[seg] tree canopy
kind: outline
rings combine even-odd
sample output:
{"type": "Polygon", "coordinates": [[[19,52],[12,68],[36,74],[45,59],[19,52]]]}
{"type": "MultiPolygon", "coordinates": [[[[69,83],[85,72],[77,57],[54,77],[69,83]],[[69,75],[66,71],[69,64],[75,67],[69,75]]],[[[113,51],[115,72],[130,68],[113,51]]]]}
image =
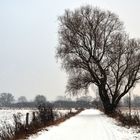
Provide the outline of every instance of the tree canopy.
{"type": "Polygon", "coordinates": [[[34,98],[34,102],[38,105],[47,103],[45,102],[47,101],[45,96],[43,95],[36,95],[35,100],[34,98]]]}
{"type": "Polygon", "coordinates": [[[13,95],[10,93],[1,93],[0,96],[0,105],[5,107],[10,105],[10,104],[14,102],[14,100],[15,100],[13,95]]]}
{"type": "Polygon", "coordinates": [[[24,103],[27,102],[27,98],[24,96],[20,96],[18,99],[19,104],[20,103],[24,103]]]}
{"type": "Polygon", "coordinates": [[[91,6],[84,6],[72,11],[66,9],[64,15],[59,17],[59,45],[57,48],[57,57],[62,60],[62,67],[65,69],[69,76],[66,91],[75,95],[83,91],[87,92],[90,85],[93,84],[97,86],[99,91],[99,95],[102,101],[104,108],[106,112],[111,112],[115,110],[121,98],[130,91],[140,79],[140,40],[130,38],[125,31],[123,23],[119,19],[117,15],[109,11],[105,11],[91,6]]]}

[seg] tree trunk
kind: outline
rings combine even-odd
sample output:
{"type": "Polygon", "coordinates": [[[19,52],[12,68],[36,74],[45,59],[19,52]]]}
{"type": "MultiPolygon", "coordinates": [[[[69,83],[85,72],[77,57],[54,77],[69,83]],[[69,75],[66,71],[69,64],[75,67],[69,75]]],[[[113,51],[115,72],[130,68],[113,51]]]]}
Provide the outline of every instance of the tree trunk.
{"type": "Polygon", "coordinates": [[[104,107],[105,114],[109,114],[107,115],[114,114],[116,111],[116,106],[112,104],[105,104],[103,105],[104,107]]]}
{"type": "Polygon", "coordinates": [[[111,114],[115,113],[117,105],[116,105],[112,103],[111,102],[109,97],[107,93],[107,90],[102,86],[103,87],[99,87],[99,94],[103,105],[104,111],[106,114],[111,114]]]}

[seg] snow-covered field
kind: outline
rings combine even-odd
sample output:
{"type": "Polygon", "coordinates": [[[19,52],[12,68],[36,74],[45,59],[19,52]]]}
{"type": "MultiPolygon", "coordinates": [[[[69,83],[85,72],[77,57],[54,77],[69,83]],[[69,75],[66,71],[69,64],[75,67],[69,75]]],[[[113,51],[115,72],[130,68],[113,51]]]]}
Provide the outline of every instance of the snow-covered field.
{"type": "Polygon", "coordinates": [[[1,109],[0,112],[0,127],[2,127],[3,123],[4,122],[5,122],[12,125],[13,123],[13,114],[15,114],[20,113],[21,115],[21,120],[24,121],[25,121],[26,112],[27,113],[28,113],[32,114],[33,110],[29,109],[1,109]]]}
{"type": "MultiPolygon", "coordinates": [[[[9,125],[9,124],[13,126],[14,121],[13,116],[13,114],[17,114],[20,113],[21,119],[22,122],[25,123],[26,117],[26,113],[29,113],[29,123],[32,119],[32,112],[36,112],[38,110],[34,109],[1,109],[0,112],[0,132],[1,134],[1,130],[4,129],[5,129],[5,123],[9,125]]],[[[55,116],[56,114],[55,119],[56,117],[59,118],[63,116],[69,112],[71,111],[69,110],[59,110],[57,109],[55,110],[54,111],[55,116]]],[[[73,112],[77,111],[73,109],[72,109],[73,112]]]]}
{"type": "Polygon", "coordinates": [[[28,138],[28,140],[140,140],[140,134],[136,133],[133,129],[129,129],[119,126],[115,120],[111,118],[108,117],[98,110],[93,109],[89,109],[87,110],[86,110],[77,115],[78,116],[73,117],[57,126],[55,126],[47,128],[48,130],[49,131],[42,130],[44,131],[40,132],[39,133],[28,138]]]}
{"type": "Polygon", "coordinates": [[[58,116],[55,117],[59,118],[63,117],[66,113],[67,114],[71,111],[72,112],[76,112],[77,110],[73,108],[73,109],[70,110],[66,109],[56,109],[54,110],[54,114],[58,116]]]}
{"type": "MultiPolygon", "coordinates": [[[[131,108],[131,115],[139,114],[140,117],[140,108],[131,108]]],[[[125,108],[120,108],[120,111],[125,114],[128,113],[129,113],[129,108],[123,107],[125,108]]]]}
{"type": "MultiPolygon", "coordinates": [[[[25,121],[26,113],[29,113],[29,117],[31,121],[32,117],[32,112],[34,111],[38,111],[34,109],[35,110],[31,109],[1,109],[0,112],[0,127],[1,127],[3,123],[1,122],[5,122],[11,124],[13,123],[13,114],[17,114],[20,113],[21,115],[21,120],[24,122],[25,121]]],[[[61,117],[68,113],[69,112],[71,111],[69,110],[65,110],[61,109],[63,110],[56,109],[55,108],[54,113],[57,114],[57,117],[61,117]]],[[[72,112],[74,112],[77,110],[73,109],[72,108],[72,112]]]]}
{"type": "Polygon", "coordinates": [[[3,133],[3,130],[7,130],[7,125],[10,126],[8,125],[13,126],[14,126],[14,121],[13,114],[18,114],[19,113],[20,114],[21,122],[24,123],[25,123],[26,115],[26,113],[29,113],[29,121],[31,121],[32,117],[32,112],[36,110],[26,109],[1,109],[0,112],[0,134],[3,133]]]}

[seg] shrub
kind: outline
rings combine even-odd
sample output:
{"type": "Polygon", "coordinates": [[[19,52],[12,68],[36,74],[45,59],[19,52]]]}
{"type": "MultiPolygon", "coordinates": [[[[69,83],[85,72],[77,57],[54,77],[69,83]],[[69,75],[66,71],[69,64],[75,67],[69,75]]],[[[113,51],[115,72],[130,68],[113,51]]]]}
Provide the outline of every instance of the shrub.
{"type": "Polygon", "coordinates": [[[43,103],[44,104],[40,104],[38,107],[39,113],[38,119],[40,119],[41,123],[43,123],[45,125],[49,122],[54,120],[53,110],[51,106],[47,106],[47,105],[43,103]]]}
{"type": "Polygon", "coordinates": [[[113,116],[110,117],[116,118],[119,122],[122,122],[120,123],[124,126],[129,126],[129,127],[133,126],[140,127],[140,117],[138,113],[138,112],[132,115],[128,114],[130,113],[125,113],[125,114],[120,111],[116,112],[113,116]]]}

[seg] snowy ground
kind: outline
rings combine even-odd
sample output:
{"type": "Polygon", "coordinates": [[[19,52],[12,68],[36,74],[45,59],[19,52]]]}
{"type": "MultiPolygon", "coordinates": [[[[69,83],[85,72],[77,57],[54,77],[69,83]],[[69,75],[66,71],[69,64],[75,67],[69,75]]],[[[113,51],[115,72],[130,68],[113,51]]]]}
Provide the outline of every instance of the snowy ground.
{"type": "MultiPolygon", "coordinates": [[[[0,112],[0,134],[3,132],[1,131],[6,129],[6,125],[9,125],[14,126],[14,123],[13,114],[18,114],[19,112],[21,117],[21,121],[24,125],[25,123],[26,117],[26,113],[29,113],[29,123],[32,119],[32,112],[36,112],[38,110],[34,109],[23,109],[25,108],[21,109],[11,109],[13,108],[9,109],[7,107],[7,109],[5,108],[3,109],[1,109],[0,112]]],[[[55,118],[59,118],[63,116],[69,112],[71,111],[67,109],[66,111],[66,109],[64,110],[55,109],[54,112],[55,116],[56,114],[55,118]]],[[[74,112],[77,110],[73,109],[72,108],[72,112],[74,112]]]]}
{"type": "Polygon", "coordinates": [[[73,108],[74,109],[68,110],[70,109],[56,109],[53,111],[56,116],[55,118],[58,119],[56,118],[61,118],[62,117],[66,114],[67,114],[71,111],[72,112],[76,112],[77,110],[73,108]]]}
{"type": "MultiPolygon", "coordinates": [[[[33,119],[32,118],[32,112],[36,112],[38,110],[34,109],[26,109],[22,108],[24,109],[1,109],[0,112],[0,127],[2,127],[4,122],[5,122],[12,125],[13,123],[13,114],[17,114],[20,113],[21,115],[21,121],[24,122],[25,122],[26,113],[29,113],[29,120],[33,119]]],[[[67,109],[66,111],[66,109],[64,110],[65,109],[59,110],[60,109],[55,109],[54,111],[54,115],[55,113],[59,118],[63,116],[69,112],[71,111],[67,109]]],[[[72,112],[74,112],[77,110],[73,109],[72,108],[72,112]]]]}
{"type": "Polygon", "coordinates": [[[30,114],[34,111],[30,109],[1,109],[0,112],[0,127],[2,127],[4,121],[5,122],[9,124],[13,124],[13,114],[15,114],[20,113],[21,115],[21,120],[24,121],[25,121],[25,117],[26,113],[30,113],[30,114]]]}
{"type": "MultiPolygon", "coordinates": [[[[131,115],[137,115],[137,113],[140,117],[140,108],[131,108],[131,115]]],[[[127,107],[123,107],[119,108],[122,113],[127,114],[125,113],[129,114],[129,108],[127,107]]]]}
{"type": "Polygon", "coordinates": [[[21,117],[21,122],[24,123],[25,122],[26,114],[27,113],[31,114],[29,116],[29,121],[31,121],[32,117],[32,112],[35,110],[27,109],[1,109],[0,112],[0,135],[2,132],[2,130],[6,130],[7,125],[14,126],[14,123],[13,114],[18,114],[19,113],[21,117]]]}
{"type": "Polygon", "coordinates": [[[90,109],[82,112],[78,115],[74,117],[71,118],[63,123],[60,124],[60,125],[47,128],[50,131],[45,131],[39,132],[39,133],[28,138],[28,140],[140,140],[140,134],[134,133],[132,129],[128,129],[120,126],[118,126],[116,121],[108,117],[99,111],[98,110],[90,109]]]}

